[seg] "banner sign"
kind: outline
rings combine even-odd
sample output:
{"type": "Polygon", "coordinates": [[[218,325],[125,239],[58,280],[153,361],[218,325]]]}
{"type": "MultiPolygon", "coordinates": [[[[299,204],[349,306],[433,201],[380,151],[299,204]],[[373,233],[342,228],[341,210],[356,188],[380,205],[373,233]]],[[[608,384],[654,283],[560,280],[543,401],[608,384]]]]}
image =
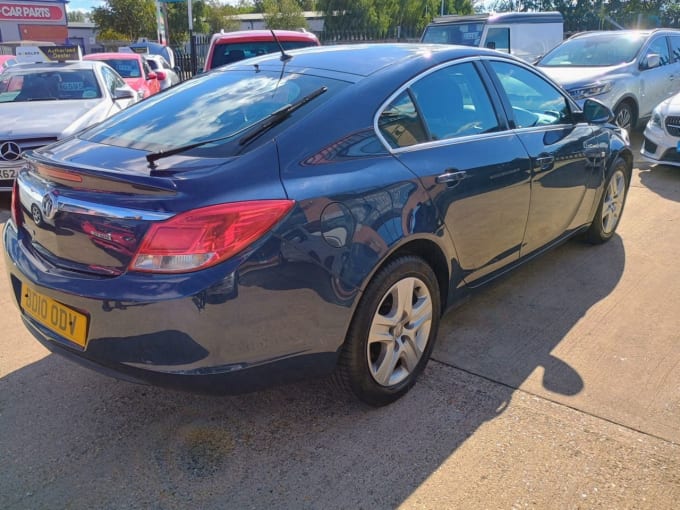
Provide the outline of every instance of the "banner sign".
{"type": "Polygon", "coordinates": [[[65,20],[65,14],[63,5],[47,5],[44,3],[31,3],[27,2],[17,3],[10,3],[0,2],[0,20],[25,21],[61,21],[65,20]]]}
{"type": "Polygon", "coordinates": [[[80,46],[18,46],[16,49],[16,57],[18,62],[23,63],[50,62],[59,62],[81,60],[82,56],[80,46]]]}

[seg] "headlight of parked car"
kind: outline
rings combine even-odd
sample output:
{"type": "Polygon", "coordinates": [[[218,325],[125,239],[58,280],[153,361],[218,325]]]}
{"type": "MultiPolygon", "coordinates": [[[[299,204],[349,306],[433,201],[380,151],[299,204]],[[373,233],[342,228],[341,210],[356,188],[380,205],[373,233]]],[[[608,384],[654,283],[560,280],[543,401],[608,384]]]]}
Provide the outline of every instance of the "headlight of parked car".
{"type": "Polygon", "coordinates": [[[661,114],[660,107],[658,106],[653,110],[651,118],[649,122],[650,126],[656,127],[660,129],[663,129],[663,115],[661,114]]]}
{"type": "Polygon", "coordinates": [[[598,83],[589,85],[582,87],[569,90],[569,92],[573,99],[578,100],[590,97],[592,97],[604,94],[608,92],[612,89],[612,82],[606,82],[602,83],[598,83]]]}

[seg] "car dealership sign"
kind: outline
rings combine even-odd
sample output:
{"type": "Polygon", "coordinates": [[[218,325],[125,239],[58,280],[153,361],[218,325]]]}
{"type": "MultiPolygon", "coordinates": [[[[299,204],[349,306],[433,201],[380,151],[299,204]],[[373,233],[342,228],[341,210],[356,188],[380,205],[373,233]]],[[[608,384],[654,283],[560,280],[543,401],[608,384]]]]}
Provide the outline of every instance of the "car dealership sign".
{"type": "Polygon", "coordinates": [[[39,3],[23,2],[19,3],[5,2],[0,2],[0,20],[27,21],[48,21],[52,22],[64,20],[65,16],[64,11],[63,4],[50,5],[45,3],[39,3]]]}

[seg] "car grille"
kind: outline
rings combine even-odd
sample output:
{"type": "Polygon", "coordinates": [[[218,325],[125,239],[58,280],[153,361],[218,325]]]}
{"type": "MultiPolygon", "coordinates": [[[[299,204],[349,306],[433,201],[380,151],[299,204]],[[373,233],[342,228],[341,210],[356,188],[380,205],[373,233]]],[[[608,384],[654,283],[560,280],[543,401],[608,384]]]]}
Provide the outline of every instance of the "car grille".
{"type": "Polygon", "coordinates": [[[643,147],[645,151],[651,153],[655,153],[658,147],[657,144],[654,143],[647,138],[645,136],[643,144],[644,143],[643,147]]]}
{"type": "Polygon", "coordinates": [[[38,148],[56,141],[57,137],[45,137],[47,138],[42,138],[18,140],[0,140],[0,163],[16,161],[20,158],[20,154],[25,151],[38,148]]]}
{"type": "Polygon", "coordinates": [[[673,116],[671,117],[667,117],[665,121],[666,128],[669,134],[676,137],[680,137],[680,116],[673,116]]]}

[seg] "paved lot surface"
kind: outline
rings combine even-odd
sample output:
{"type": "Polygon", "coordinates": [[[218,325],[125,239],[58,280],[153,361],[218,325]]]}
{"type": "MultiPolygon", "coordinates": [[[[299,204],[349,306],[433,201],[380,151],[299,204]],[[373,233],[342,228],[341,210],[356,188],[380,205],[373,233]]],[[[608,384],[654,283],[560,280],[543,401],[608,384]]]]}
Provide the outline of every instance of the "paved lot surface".
{"type": "MultiPolygon", "coordinates": [[[[195,508],[631,508],[677,509],[680,492],[680,269],[676,259],[680,239],[680,170],[639,164],[617,238],[606,245],[594,248],[571,241],[478,293],[444,319],[436,352],[419,384],[404,399],[387,408],[372,410],[332,393],[321,380],[238,397],[204,397],[119,382],[76,366],[46,351],[25,332],[11,301],[1,261],[0,302],[3,318],[0,349],[0,509],[119,508],[170,509],[195,508]]],[[[0,223],[8,218],[8,198],[0,198],[0,223]]]]}

